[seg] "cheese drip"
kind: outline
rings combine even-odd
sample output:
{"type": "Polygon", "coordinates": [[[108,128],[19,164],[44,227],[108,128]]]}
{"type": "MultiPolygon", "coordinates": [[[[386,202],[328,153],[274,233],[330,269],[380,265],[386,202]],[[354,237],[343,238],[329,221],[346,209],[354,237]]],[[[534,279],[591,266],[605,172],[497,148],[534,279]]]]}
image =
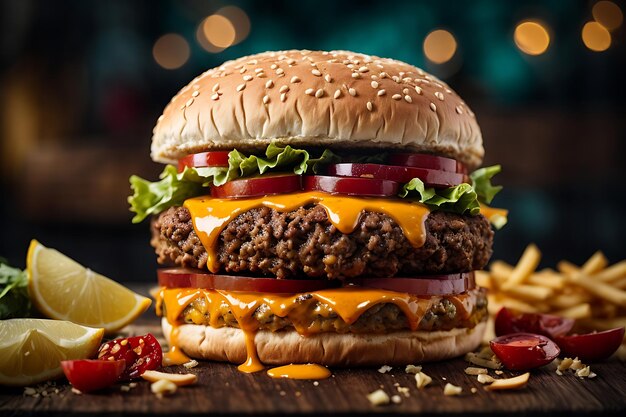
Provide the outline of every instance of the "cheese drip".
{"type": "Polygon", "coordinates": [[[184,202],[184,206],[188,209],[193,220],[194,229],[206,250],[208,255],[207,268],[214,273],[218,273],[219,265],[216,254],[217,240],[224,227],[237,216],[252,209],[263,206],[282,212],[288,212],[310,204],[316,204],[321,206],[326,210],[329,221],[340,231],[345,234],[353,232],[357,225],[362,212],[368,211],[386,214],[394,220],[402,229],[405,236],[414,247],[421,247],[424,243],[426,235],[424,222],[430,210],[422,204],[409,202],[397,199],[381,198],[368,198],[329,194],[318,192],[302,192],[296,193],[241,199],[216,199],[206,196],[189,199],[184,202]]]}
{"type": "MultiPolygon", "coordinates": [[[[247,355],[247,360],[238,368],[244,372],[254,372],[264,369],[257,356],[254,338],[259,325],[254,316],[256,309],[265,303],[276,316],[288,318],[298,333],[305,336],[319,331],[314,324],[316,314],[308,314],[313,303],[318,303],[327,309],[335,313],[348,324],[355,323],[364,312],[380,303],[390,303],[396,305],[406,316],[410,329],[416,331],[423,317],[433,304],[438,302],[443,298],[449,299],[456,306],[458,313],[468,318],[475,303],[475,294],[471,292],[453,296],[421,298],[410,294],[377,289],[354,287],[345,288],[327,289],[301,294],[278,294],[228,291],[191,288],[161,288],[157,303],[157,314],[162,315],[164,303],[166,320],[173,326],[173,334],[181,323],[180,318],[186,307],[199,297],[203,297],[206,303],[210,326],[217,328],[223,327],[224,323],[220,321],[220,310],[222,305],[226,304],[234,316],[245,336],[247,355]],[[311,295],[306,301],[302,301],[302,295],[311,295]]],[[[169,343],[174,344],[173,338],[169,343]]]]}

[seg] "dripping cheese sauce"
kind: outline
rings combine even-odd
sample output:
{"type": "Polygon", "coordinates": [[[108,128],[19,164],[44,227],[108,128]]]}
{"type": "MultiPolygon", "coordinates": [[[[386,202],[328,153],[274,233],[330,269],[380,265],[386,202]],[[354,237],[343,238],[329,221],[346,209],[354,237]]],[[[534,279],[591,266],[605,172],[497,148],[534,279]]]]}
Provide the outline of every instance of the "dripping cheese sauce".
{"type": "MultiPolygon", "coordinates": [[[[324,208],[331,223],[343,234],[352,233],[358,224],[361,212],[368,211],[386,214],[397,223],[410,243],[417,248],[423,246],[426,236],[425,221],[430,211],[425,205],[397,199],[373,198],[334,195],[318,192],[301,192],[245,199],[216,199],[206,196],[185,200],[184,205],[190,212],[194,229],[207,252],[207,268],[214,273],[219,271],[216,249],[220,233],[226,225],[239,215],[254,208],[267,207],[284,213],[311,204],[316,204],[324,208]]],[[[163,304],[167,320],[172,327],[170,338],[170,351],[164,355],[164,364],[181,364],[190,360],[177,346],[178,329],[181,313],[196,297],[204,297],[209,307],[210,326],[221,327],[215,310],[223,303],[227,303],[236,319],[240,329],[244,332],[247,355],[247,360],[238,367],[241,372],[257,372],[264,368],[258,357],[254,340],[258,325],[253,318],[254,311],[263,303],[267,304],[276,316],[289,317],[298,333],[305,335],[311,332],[304,325],[306,321],[298,320],[301,313],[295,300],[303,294],[284,295],[264,293],[252,293],[188,288],[170,289],[162,288],[157,299],[157,314],[162,315],[163,304]]],[[[314,300],[326,305],[333,310],[348,324],[354,323],[368,309],[380,303],[393,303],[406,315],[411,330],[416,330],[423,316],[438,298],[421,298],[404,293],[355,287],[351,288],[328,289],[309,293],[314,300]]],[[[455,304],[459,313],[469,318],[473,304],[471,295],[464,294],[446,297],[455,304]]],[[[503,211],[481,206],[481,212],[488,218],[497,215],[503,215],[503,211]]]]}

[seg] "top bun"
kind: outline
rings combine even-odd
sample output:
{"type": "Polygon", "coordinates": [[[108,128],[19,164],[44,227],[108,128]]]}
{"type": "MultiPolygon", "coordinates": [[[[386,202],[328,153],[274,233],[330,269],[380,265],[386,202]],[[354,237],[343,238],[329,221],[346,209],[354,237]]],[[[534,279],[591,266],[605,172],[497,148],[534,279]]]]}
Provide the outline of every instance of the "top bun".
{"type": "Polygon", "coordinates": [[[242,151],[264,150],[271,141],[296,146],[321,146],[333,149],[389,149],[436,154],[453,158],[473,169],[481,164],[484,153],[481,132],[473,113],[461,98],[444,83],[421,69],[400,61],[344,51],[319,51],[293,50],[262,53],[227,62],[200,75],[173,97],[158,120],[153,133],[151,156],[157,162],[170,163],[188,154],[211,150],[228,150],[236,148],[242,151]]]}

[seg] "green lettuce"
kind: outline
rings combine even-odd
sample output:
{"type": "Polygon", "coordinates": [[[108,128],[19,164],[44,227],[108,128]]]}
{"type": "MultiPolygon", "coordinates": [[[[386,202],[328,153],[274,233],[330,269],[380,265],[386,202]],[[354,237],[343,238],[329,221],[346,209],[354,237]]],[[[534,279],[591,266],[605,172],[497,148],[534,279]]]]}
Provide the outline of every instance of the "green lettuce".
{"type": "MultiPolygon", "coordinates": [[[[500,165],[478,169],[470,175],[473,184],[464,183],[457,186],[441,189],[437,189],[430,187],[426,187],[422,180],[415,178],[408,183],[404,184],[399,194],[400,197],[409,199],[427,205],[430,209],[435,209],[462,214],[466,213],[472,215],[476,215],[480,213],[480,203],[489,204],[495,196],[502,188],[501,186],[495,186],[491,184],[491,178],[501,170],[500,165]]],[[[499,230],[506,222],[499,218],[494,224],[499,230]]]]}
{"type": "Polygon", "coordinates": [[[4,259],[0,258],[0,320],[15,318],[29,317],[31,314],[31,304],[27,289],[28,285],[28,279],[25,271],[9,266],[4,259]]]}

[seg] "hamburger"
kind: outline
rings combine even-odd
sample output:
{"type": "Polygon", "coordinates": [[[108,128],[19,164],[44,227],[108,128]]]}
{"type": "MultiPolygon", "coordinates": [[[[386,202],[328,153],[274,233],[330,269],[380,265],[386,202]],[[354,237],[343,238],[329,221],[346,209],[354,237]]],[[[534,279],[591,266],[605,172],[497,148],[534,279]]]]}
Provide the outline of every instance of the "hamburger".
{"type": "Polygon", "coordinates": [[[129,199],[135,222],[151,218],[151,241],[160,262],[157,313],[162,315],[163,332],[170,343],[170,360],[182,362],[188,357],[237,363],[246,373],[260,370],[265,365],[312,363],[331,366],[399,365],[453,358],[478,347],[488,318],[485,291],[475,285],[473,271],[484,268],[492,254],[493,230],[506,222],[506,212],[487,206],[500,188],[490,183],[500,166],[479,168],[484,154],[481,133],[474,114],[465,102],[442,81],[416,67],[400,61],[350,52],[294,50],[256,54],[227,62],[198,76],[175,95],[159,118],[152,134],[151,158],[166,165],[159,181],[153,183],[135,176],[130,179],[134,194],[129,199]]]}

